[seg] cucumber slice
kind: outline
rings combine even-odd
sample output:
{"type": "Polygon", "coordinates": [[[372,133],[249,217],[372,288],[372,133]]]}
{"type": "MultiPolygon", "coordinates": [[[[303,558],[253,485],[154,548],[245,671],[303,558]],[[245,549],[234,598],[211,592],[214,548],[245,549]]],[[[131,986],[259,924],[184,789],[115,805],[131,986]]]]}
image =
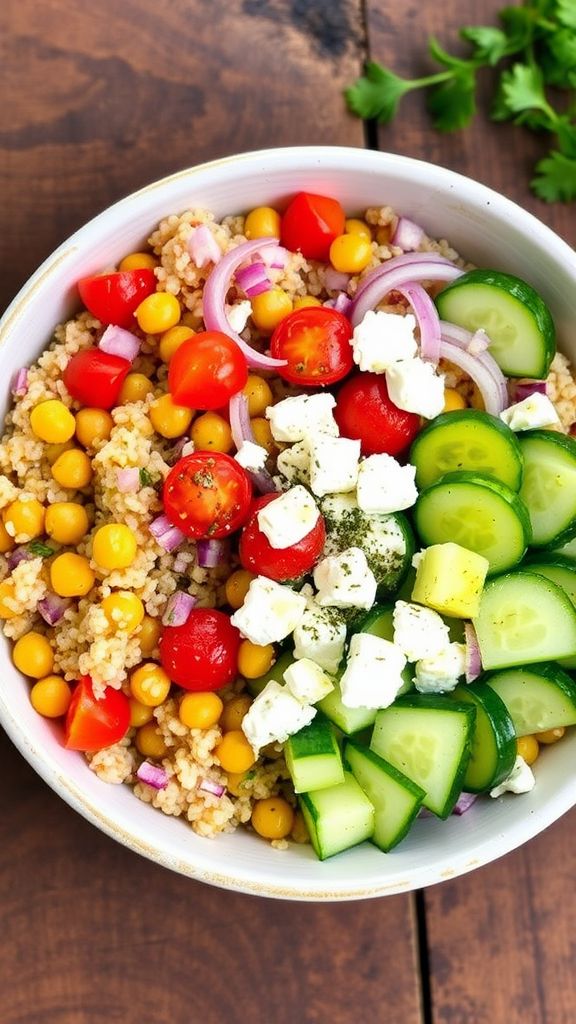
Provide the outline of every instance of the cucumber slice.
{"type": "MultiPolygon", "coordinates": [[[[393,620],[394,605],[375,605],[359,623],[355,631],[374,635],[393,642],[394,633],[393,620]]],[[[397,695],[397,697],[414,689],[413,678],[414,670],[412,664],[407,664],[401,674],[404,681],[397,695]]]]}
{"type": "Polygon", "coordinates": [[[513,721],[517,736],[523,736],[576,724],[576,682],[565,672],[553,663],[529,665],[486,674],[483,678],[482,682],[493,689],[505,704],[513,721]]]}
{"type": "Polygon", "coordinates": [[[312,722],[296,733],[289,737],[284,746],[286,764],[292,779],[294,791],[298,793],[321,789],[340,784],[345,780],[340,751],[330,723],[320,715],[316,715],[312,722]]]}
{"type": "Polygon", "coordinates": [[[518,563],[524,554],[531,537],[530,519],[526,508],[517,494],[505,485],[489,476],[460,471],[447,474],[434,484],[420,493],[414,509],[414,520],[416,529],[425,545],[441,544],[452,541],[485,557],[490,563],[489,574],[503,572],[518,563]]]}
{"type": "Polygon", "coordinates": [[[334,689],[316,705],[330,721],[347,736],[352,735],[372,726],[375,720],[377,713],[375,709],[359,708],[348,708],[342,703],[339,677],[334,682],[334,689]]]}
{"type": "Polygon", "coordinates": [[[479,612],[474,621],[484,669],[501,668],[574,656],[576,652],[576,610],[563,590],[544,576],[526,572],[513,572],[489,581],[481,595],[479,612]]]}
{"type": "Polygon", "coordinates": [[[538,293],[526,282],[512,275],[492,270],[476,269],[466,273],[450,284],[436,297],[436,304],[441,318],[474,332],[479,329],[485,330],[491,340],[490,353],[507,376],[520,377],[545,378],[556,350],[555,326],[550,311],[538,293]]]}
{"type": "Polygon", "coordinates": [[[323,860],[371,838],[374,832],[375,812],[372,804],[351,773],[345,772],[343,782],[335,786],[302,794],[299,798],[300,805],[310,836],[313,847],[319,859],[323,860]]]}
{"type": "Polygon", "coordinates": [[[574,538],[560,545],[554,549],[555,553],[564,557],[576,563],[576,538],[574,538]]]}
{"type": "Polygon", "coordinates": [[[485,474],[499,480],[515,491],[519,489],[522,479],[523,461],[519,442],[515,434],[507,425],[485,412],[469,409],[441,414],[429,423],[418,435],[412,445],[409,460],[416,468],[416,482],[420,490],[433,484],[447,473],[459,470],[485,474]]]}
{"type": "MultiPolygon", "coordinates": [[[[554,553],[548,554],[541,553],[531,555],[522,565],[518,567],[518,571],[527,571],[542,575],[551,580],[563,589],[576,608],[576,564],[569,558],[554,553]]],[[[559,659],[563,667],[572,669],[576,668],[576,656],[559,659]]]]}
{"type": "Polygon", "coordinates": [[[419,694],[404,696],[386,709],[378,711],[370,748],[404,773],[425,791],[424,805],[442,819],[449,816],[461,791],[470,754],[476,710],[472,705],[454,702],[443,697],[419,694]]]}
{"type": "Polygon", "coordinates": [[[365,747],[353,740],[347,740],[344,752],[345,761],[363,790],[375,807],[375,824],[372,842],[386,853],[406,836],[422,804],[425,794],[424,790],[369,748],[365,747]]]}
{"type": "Polygon", "coordinates": [[[576,536],[576,440],[553,431],[535,430],[525,434],[520,442],[525,468],[520,494],[526,505],[531,519],[533,538],[531,544],[535,547],[555,548],[576,536]]]}
{"type": "Polygon", "coordinates": [[[247,688],[252,696],[257,696],[264,689],[268,682],[273,681],[277,682],[282,685],[284,684],[284,672],[295,660],[292,651],[286,651],[280,655],[266,674],[256,679],[247,681],[247,688]]]}
{"type": "Polygon", "coordinates": [[[463,787],[467,792],[480,793],[487,792],[508,777],[514,765],[517,752],[516,734],[512,718],[505,704],[493,689],[481,682],[468,685],[459,684],[450,696],[460,702],[472,704],[476,709],[476,714],[471,753],[464,779],[463,787]]]}

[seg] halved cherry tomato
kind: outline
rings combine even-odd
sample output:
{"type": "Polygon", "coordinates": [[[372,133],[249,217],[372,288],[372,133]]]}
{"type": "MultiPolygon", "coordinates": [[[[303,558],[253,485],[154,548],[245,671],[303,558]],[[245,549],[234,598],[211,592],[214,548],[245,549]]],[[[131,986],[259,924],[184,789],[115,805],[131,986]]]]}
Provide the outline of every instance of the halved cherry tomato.
{"type": "Polygon", "coordinates": [[[257,512],[279,496],[272,493],[259,498],[253,503],[250,517],[244,527],[240,538],[239,553],[241,563],[244,568],[254,573],[266,576],[278,582],[295,579],[310,571],[316,563],[322,553],[326,538],[324,519],[320,516],[312,530],[301,540],[295,544],[283,549],[273,548],[264,533],[259,529],[257,512]]]}
{"type": "Polygon", "coordinates": [[[410,444],[420,429],[421,423],[418,415],[401,410],[390,400],[384,375],[363,372],[352,377],[344,383],[337,395],[337,402],[334,415],[343,436],[360,440],[362,453],[366,455],[381,453],[395,455],[405,450],[410,444]]]}
{"type": "Polygon", "coordinates": [[[144,268],[122,271],[86,277],[78,281],[78,289],[82,300],[87,309],[105,325],[112,324],[125,328],[134,324],[133,315],[141,301],[156,290],[156,278],[153,270],[144,268]]]}
{"type": "Polygon", "coordinates": [[[287,364],[278,368],[278,373],[289,382],[304,386],[318,386],[331,384],[344,378],[353,368],[353,355],[350,340],[352,336],[352,327],[349,320],[341,313],[331,308],[321,307],[305,307],[288,314],[275,329],[271,339],[271,352],[274,357],[287,360],[287,364]]]}
{"type": "Polygon", "coordinates": [[[165,513],[172,524],[180,528],[187,536],[195,539],[224,537],[236,530],[244,523],[249,513],[252,496],[252,486],[246,471],[230,456],[219,452],[197,451],[179,460],[169,473],[164,485],[163,497],[165,513]]]}
{"type": "Polygon", "coordinates": [[[241,639],[239,631],[233,626],[228,616],[222,612],[212,609],[194,608],[183,625],[164,627],[159,642],[160,659],[164,669],[172,680],[185,689],[195,691],[211,691],[219,689],[233,681],[236,675],[238,651],[241,639]]]}
{"type": "Polygon", "coordinates": [[[242,352],[232,339],[219,331],[198,333],[182,343],[170,360],[168,382],[170,392],[176,404],[194,409],[213,410],[223,405],[246,384],[248,373],[247,362],[242,352]]]}
{"type": "Polygon", "coordinates": [[[335,237],[343,233],[345,229],[345,213],[340,203],[332,198],[320,195],[303,192],[296,195],[287,208],[281,220],[281,243],[292,251],[300,250],[307,259],[328,260],[330,246],[335,237]]]}
{"type": "Polygon", "coordinates": [[[94,695],[92,681],[89,676],[82,676],[75,687],[65,720],[65,746],[70,749],[88,752],[98,751],[120,741],[127,733],[130,722],[130,707],[128,699],[122,691],[107,687],[102,698],[98,699],[94,695]]]}
{"type": "Polygon", "coordinates": [[[131,362],[113,354],[107,353],[97,348],[89,348],[80,351],[71,357],[63,373],[63,381],[70,395],[84,405],[104,409],[110,409],[116,404],[124,380],[131,368],[131,362]]]}

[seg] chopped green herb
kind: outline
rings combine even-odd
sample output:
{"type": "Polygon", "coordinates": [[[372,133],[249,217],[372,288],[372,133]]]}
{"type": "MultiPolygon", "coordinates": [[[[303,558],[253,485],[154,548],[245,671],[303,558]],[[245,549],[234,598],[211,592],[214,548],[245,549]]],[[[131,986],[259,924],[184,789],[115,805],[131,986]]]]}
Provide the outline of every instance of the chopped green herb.
{"type": "Polygon", "coordinates": [[[30,553],[36,556],[48,557],[54,554],[56,550],[41,541],[35,540],[28,544],[28,549],[30,553]]]}
{"type": "Polygon", "coordinates": [[[139,481],[141,487],[154,486],[155,481],[149,471],[145,468],[139,468],[139,481]]]}

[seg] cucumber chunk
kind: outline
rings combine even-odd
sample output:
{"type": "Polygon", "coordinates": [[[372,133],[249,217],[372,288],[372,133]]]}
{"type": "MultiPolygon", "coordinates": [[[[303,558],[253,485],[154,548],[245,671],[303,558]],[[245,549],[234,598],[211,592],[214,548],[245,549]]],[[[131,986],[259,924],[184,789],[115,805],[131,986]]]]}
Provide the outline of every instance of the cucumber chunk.
{"type": "MultiPolygon", "coordinates": [[[[394,606],[376,604],[358,624],[354,631],[371,634],[392,642],[394,637],[393,616],[394,606]]],[[[414,689],[413,679],[414,669],[412,665],[408,663],[401,674],[404,681],[397,695],[397,697],[414,689]]]]}
{"type": "Polygon", "coordinates": [[[505,704],[493,689],[483,683],[476,682],[468,685],[459,684],[450,696],[460,702],[472,704],[476,709],[476,714],[471,753],[464,779],[463,789],[468,792],[479,793],[488,792],[508,777],[514,765],[517,751],[516,735],[513,720],[505,704]]]}
{"type": "Polygon", "coordinates": [[[323,860],[371,838],[374,832],[375,814],[374,807],[351,773],[344,772],[344,781],[336,786],[301,794],[299,798],[300,805],[310,836],[313,847],[319,859],[323,860]]]}
{"type": "Polygon", "coordinates": [[[526,282],[510,274],[484,269],[475,269],[464,274],[446,287],[436,298],[436,304],[441,318],[474,332],[482,328],[491,339],[489,351],[506,376],[517,377],[546,378],[556,349],[555,327],[550,311],[538,293],[526,282]]]}
{"type": "Polygon", "coordinates": [[[388,708],[378,711],[370,748],[425,790],[424,805],[442,819],[449,816],[461,791],[470,754],[476,710],[472,705],[454,702],[443,697],[419,694],[402,697],[388,708]]]}
{"type": "Polygon", "coordinates": [[[321,789],[344,782],[344,772],[339,748],[330,723],[320,715],[316,715],[312,722],[288,738],[284,747],[285,760],[292,779],[294,791],[298,793],[321,789]]]}
{"type": "Polygon", "coordinates": [[[531,521],[533,537],[531,544],[535,547],[556,548],[576,536],[576,440],[553,431],[535,430],[526,434],[520,441],[525,467],[520,494],[526,505],[531,521]]]}
{"type": "Polygon", "coordinates": [[[517,736],[523,736],[576,724],[576,682],[565,672],[553,663],[524,665],[524,666],[486,674],[481,681],[494,690],[505,704],[513,721],[517,736]]]}
{"type": "Polygon", "coordinates": [[[481,597],[478,615],[474,621],[484,669],[502,668],[536,662],[555,660],[576,655],[576,610],[562,589],[544,576],[525,572],[512,572],[488,582],[481,597]]]}
{"type": "Polygon", "coordinates": [[[531,537],[530,519],[526,507],[516,493],[505,485],[484,474],[474,474],[464,470],[447,474],[434,484],[420,493],[414,509],[415,526],[424,545],[442,544],[450,541],[484,556],[490,563],[489,574],[503,572],[518,563],[524,554],[531,537]]]}
{"type": "Polygon", "coordinates": [[[447,473],[460,470],[490,475],[517,492],[521,484],[523,463],[520,445],[514,433],[507,425],[485,412],[470,409],[441,414],[429,423],[418,435],[412,445],[409,460],[416,468],[416,482],[420,490],[430,486],[447,473]]]}
{"type": "Polygon", "coordinates": [[[334,689],[316,705],[330,721],[347,736],[352,735],[372,726],[376,717],[376,710],[364,708],[348,708],[342,702],[339,680],[338,678],[334,680],[334,689]]]}
{"type": "Polygon", "coordinates": [[[266,674],[256,679],[247,681],[247,687],[252,696],[256,696],[264,689],[268,682],[273,681],[277,682],[282,686],[284,683],[284,672],[295,661],[292,651],[286,651],[280,655],[266,674]]]}
{"type": "MultiPolygon", "coordinates": [[[[527,571],[542,575],[551,580],[563,589],[576,608],[576,565],[570,558],[554,553],[546,554],[540,553],[531,555],[522,565],[518,566],[518,571],[527,571]]],[[[571,669],[576,668],[576,655],[572,657],[559,659],[563,667],[571,669]]]]}
{"type": "Polygon", "coordinates": [[[386,853],[406,836],[422,804],[425,794],[424,790],[373,751],[353,740],[347,740],[344,752],[345,761],[375,808],[375,824],[372,842],[386,853]]]}

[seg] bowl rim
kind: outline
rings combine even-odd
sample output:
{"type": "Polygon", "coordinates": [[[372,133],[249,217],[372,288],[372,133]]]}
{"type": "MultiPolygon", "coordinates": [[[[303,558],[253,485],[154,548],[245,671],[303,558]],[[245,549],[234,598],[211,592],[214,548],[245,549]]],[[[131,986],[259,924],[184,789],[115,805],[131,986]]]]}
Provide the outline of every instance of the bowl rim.
{"type": "MultiPolygon", "coordinates": [[[[128,831],[100,810],[70,779],[65,777],[47,750],[40,750],[24,732],[4,697],[0,694],[0,722],[13,743],[42,779],[76,811],[106,834],[132,850],[165,867],[202,882],[245,893],[273,898],[310,901],[335,901],[364,899],[410,891],[453,878],[486,864],[522,845],[558,819],[576,803],[576,786],[568,786],[556,793],[555,799],[532,811],[511,832],[498,832],[478,842],[472,859],[469,851],[451,854],[449,870],[425,866],[412,869],[409,878],[379,885],[358,880],[352,885],[344,880],[330,880],[325,889],[319,889],[317,882],[290,884],[289,876],[282,887],[265,881],[255,882],[253,871],[237,868],[229,873],[211,870],[209,858],[191,855],[189,860],[178,859],[152,837],[145,838],[128,831]]],[[[576,255],[568,244],[535,216],[512,200],[460,173],[422,160],[391,153],[340,146],[292,146],[252,151],[224,157],[185,168],[157,180],[121,198],[89,220],[59,245],[27,280],[7,307],[0,321],[0,346],[5,341],[23,309],[33,297],[40,284],[48,278],[65,258],[73,254],[84,238],[94,232],[103,233],[113,226],[117,212],[128,210],[146,196],[181,180],[193,181],[196,176],[232,165],[267,163],[270,172],[303,155],[306,161],[333,166],[345,164],[350,170],[403,171],[412,181],[425,169],[444,190],[456,192],[465,204],[472,200],[475,207],[487,205],[497,217],[519,216],[527,230],[531,230],[553,251],[555,258],[573,264],[576,278],[576,255]]]]}

